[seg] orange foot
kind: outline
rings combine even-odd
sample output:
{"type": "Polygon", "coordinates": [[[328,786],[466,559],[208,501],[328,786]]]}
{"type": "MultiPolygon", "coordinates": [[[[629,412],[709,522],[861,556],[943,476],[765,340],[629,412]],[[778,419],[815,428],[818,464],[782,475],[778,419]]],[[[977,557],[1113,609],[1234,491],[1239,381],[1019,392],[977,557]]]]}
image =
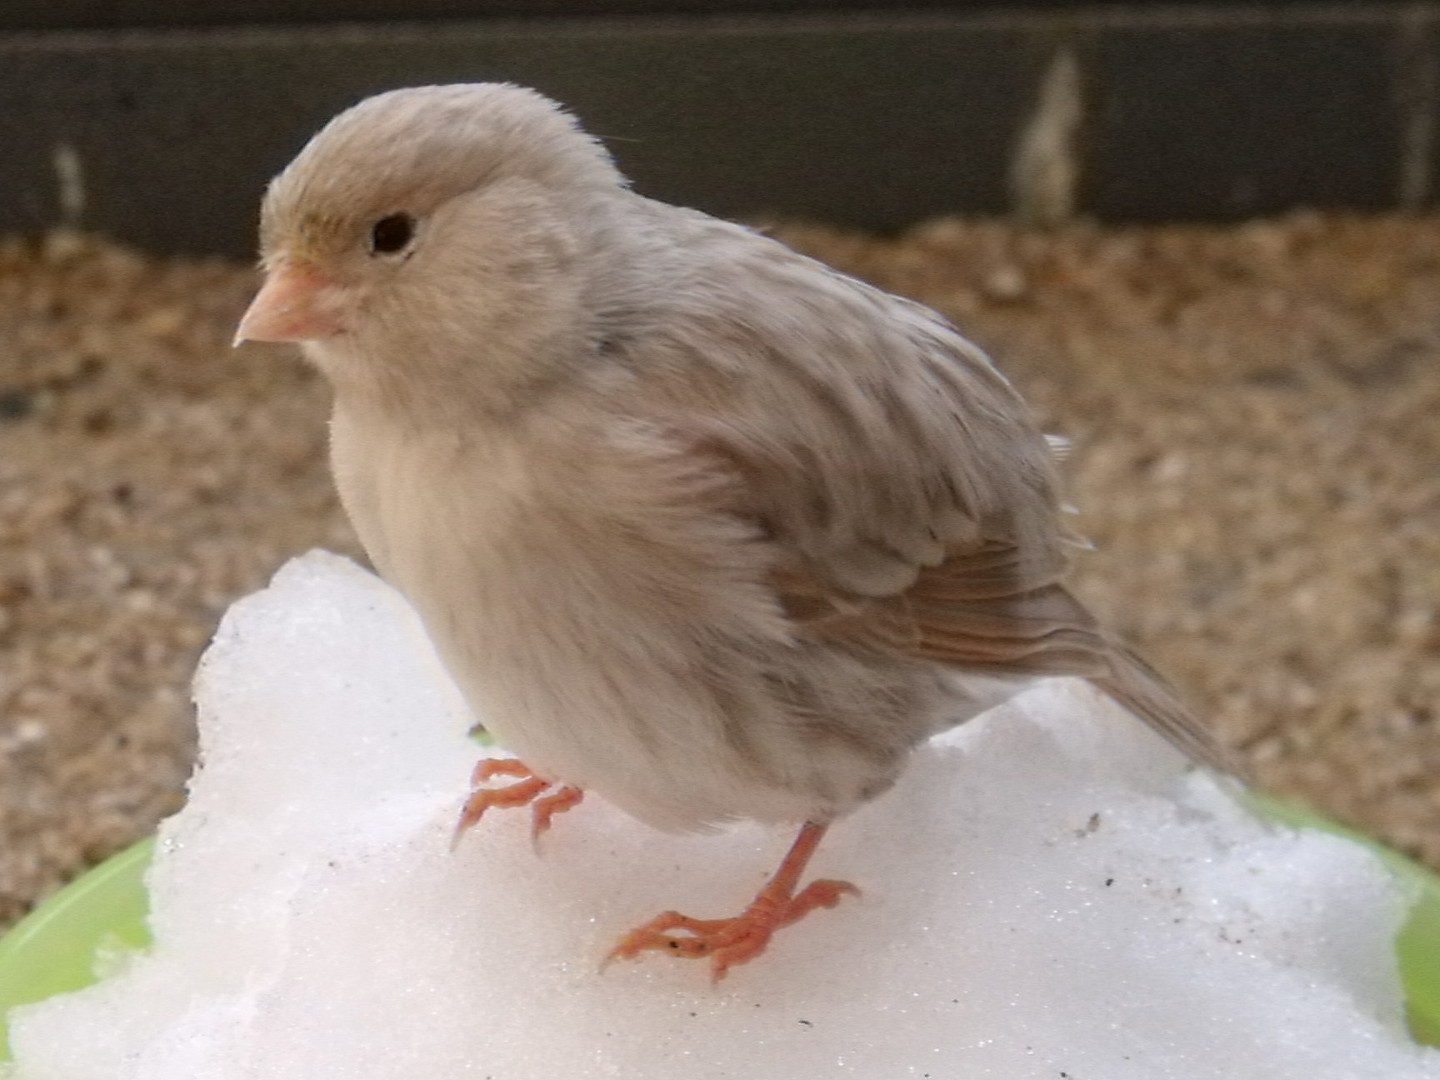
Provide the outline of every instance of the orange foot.
{"type": "Polygon", "coordinates": [[[539,837],[549,829],[554,816],[577,805],[583,798],[583,790],[568,784],[558,785],[535,775],[527,765],[516,759],[483,758],[476,766],[471,777],[472,791],[462,809],[452,837],[452,847],[457,844],[467,830],[479,821],[487,809],[494,807],[506,808],[530,805],[532,816],[532,839],[538,842],[539,837]],[[519,778],[513,784],[494,788],[480,786],[497,776],[507,776],[519,778]]]}
{"type": "Polygon", "coordinates": [[[826,825],[806,823],[772,879],[740,915],[726,919],[698,920],[670,910],[625,935],[608,955],[606,961],[632,958],[645,950],[664,951],[681,958],[710,957],[712,982],[718,982],[732,966],[746,962],[763,953],[775,931],[798,920],[815,908],[833,908],[845,894],[858,894],[858,888],[844,881],[815,880],[797,894],[794,888],[826,829],[826,825]],[[684,936],[676,936],[672,931],[682,931],[684,936]]]}

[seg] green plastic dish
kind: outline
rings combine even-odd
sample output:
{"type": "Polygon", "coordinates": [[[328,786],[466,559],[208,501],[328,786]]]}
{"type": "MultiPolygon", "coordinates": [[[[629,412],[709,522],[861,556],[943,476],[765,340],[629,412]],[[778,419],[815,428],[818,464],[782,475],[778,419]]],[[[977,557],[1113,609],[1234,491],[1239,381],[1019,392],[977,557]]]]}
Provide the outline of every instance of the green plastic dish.
{"type": "Polygon", "coordinates": [[[105,954],[124,949],[142,950],[149,945],[148,900],[143,878],[154,846],[154,839],[146,839],[124,850],[66,886],[20,921],[0,942],[0,1062],[9,1061],[8,1014],[13,1007],[88,986],[96,981],[96,961],[105,954]]]}
{"type": "Polygon", "coordinates": [[[1360,833],[1337,824],[1301,806],[1276,798],[1251,793],[1246,799],[1252,809],[1271,820],[1294,826],[1320,829],[1355,841],[1373,850],[1396,876],[1410,888],[1416,898],[1395,941],[1406,999],[1408,1022],[1411,1034],[1419,1042],[1440,1048],[1440,876],[1419,864],[1360,833]]]}
{"type": "MultiPolygon", "coordinates": [[[[93,984],[97,958],[120,949],[145,949],[150,940],[147,924],[148,900],[143,879],[153,848],[153,840],[145,840],[115,856],[51,897],[0,939],[0,1062],[9,1060],[7,1012],[13,1007],[93,984]]],[[[1276,799],[1254,795],[1250,804],[1267,818],[1291,825],[1320,828],[1355,840],[1375,850],[1395,874],[1412,885],[1418,897],[1397,940],[1411,1032],[1418,1041],[1440,1047],[1440,877],[1404,857],[1304,809],[1276,799]]]]}

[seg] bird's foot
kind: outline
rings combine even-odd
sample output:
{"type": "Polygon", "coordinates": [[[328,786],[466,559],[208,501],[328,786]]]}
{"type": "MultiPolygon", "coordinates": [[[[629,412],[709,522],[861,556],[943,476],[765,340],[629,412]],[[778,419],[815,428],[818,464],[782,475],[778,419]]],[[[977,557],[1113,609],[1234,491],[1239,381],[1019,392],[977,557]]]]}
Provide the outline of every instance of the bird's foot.
{"type": "Polygon", "coordinates": [[[530,806],[532,815],[531,826],[532,839],[538,842],[541,835],[549,829],[554,816],[577,805],[583,798],[583,791],[571,785],[555,783],[535,775],[529,767],[517,759],[484,758],[476,766],[471,777],[472,790],[462,809],[452,837],[452,848],[456,845],[466,831],[479,821],[485,812],[492,807],[505,808],[530,806]],[[515,782],[501,787],[482,786],[497,776],[515,777],[515,782]]]}
{"type": "Polygon", "coordinates": [[[825,879],[813,881],[797,893],[795,887],[798,878],[824,831],[824,825],[809,824],[804,828],[776,874],[741,914],[728,919],[698,920],[670,910],[626,934],[607,955],[606,961],[634,958],[646,950],[662,951],[679,958],[710,958],[712,982],[718,982],[732,966],[746,962],[763,953],[775,932],[818,908],[833,908],[845,894],[859,894],[858,888],[847,882],[825,879]]]}
{"type": "Polygon", "coordinates": [[[647,950],[666,952],[673,956],[693,959],[709,957],[712,981],[718,982],[732,966],[747,962],[765,951],[775,931],[798,920],[814,909],[834,907],[845,894],[858,894],[859,890],[850,883],[833,880],[816,880],[794,897],[769,895],[765,890],[740,915],[726,919],[701,920],[670,911],[627,933],[608,955],[607,960],[632,958],[647,950]]]}

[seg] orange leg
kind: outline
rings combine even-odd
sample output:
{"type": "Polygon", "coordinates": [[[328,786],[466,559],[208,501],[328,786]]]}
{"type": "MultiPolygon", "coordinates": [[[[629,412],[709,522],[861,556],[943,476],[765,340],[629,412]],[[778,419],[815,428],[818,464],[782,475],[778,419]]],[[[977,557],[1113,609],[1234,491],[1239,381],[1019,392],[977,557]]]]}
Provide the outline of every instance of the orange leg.
{"type": "Polygon", "coordinates": [[[471,777],[472,790],[462,809],[452,837],[452,847],[456,845],[466,831],[480,820],[486,810],[492,807],[506,808],[530,805],[532,810],[532,837],[537,840],[549,828],[554,815],[572,808],[583,799],[583,790],[569,785],[556,786],[551,781],[535,776],[528,766],[516,759],[483,758],[476,766],[471,777]],[[514,783],[501,787],[492,788],[480,786],[497,776],[517,777],[514,783]]]}
{"type": "Polygon", "coordinates": [[[765,950],[775,931],[796,921],[817,907],[834,907],[845,894],[858,894],[858,888],[844,881],[818,880],[795,892],[801,876],[828,826],[812,822],[805,824],[771,880],[740,915],[728,919],[698,920],[670,910],[625,935],[609,954],[607,960],[632,958],[645,950],[666,951],[682,958],[710,957],[712,980],[718,982],[731,966],[751,960],[765,950]]]}

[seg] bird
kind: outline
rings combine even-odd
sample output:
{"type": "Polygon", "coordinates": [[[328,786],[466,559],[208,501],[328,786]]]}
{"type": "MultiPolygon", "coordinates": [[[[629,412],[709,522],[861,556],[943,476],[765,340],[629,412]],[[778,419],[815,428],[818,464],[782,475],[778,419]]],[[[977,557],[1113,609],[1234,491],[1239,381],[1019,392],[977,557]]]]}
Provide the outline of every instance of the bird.
{"type": "Polygon", "coordinates": [[[657,952],[708,961],[713,979],[763,953],[779,929],[858,890],[845,880],[800,881],[828,827],[897,783],[916,747],[1047,677],[1085,677],[1205,767],[1233,771],[1226,749],[1173,688],[1089,612],[1064,583],[1080,542],[1065,523],[1056,448],[988,356],[936,312],[839,272],[751,228],[636,193],[603,144],[546,95],[508,82],[398,88],[364,99],[330,120],[266,188],[260,212],[261,287],[239,323],[235,341],[295,342],[331,385],[330,460],[338,495],[372,564],[416,609],[444,666],[509,758],[482,758],[456,828],[457,837],[493,808],[530,806],[536,837],[591,791],[650,827],[684,833],[746,820],[799,829],[777,870],[738,915],[700,919],[669,910],[620,937],[606,960],[657,952]]]}

